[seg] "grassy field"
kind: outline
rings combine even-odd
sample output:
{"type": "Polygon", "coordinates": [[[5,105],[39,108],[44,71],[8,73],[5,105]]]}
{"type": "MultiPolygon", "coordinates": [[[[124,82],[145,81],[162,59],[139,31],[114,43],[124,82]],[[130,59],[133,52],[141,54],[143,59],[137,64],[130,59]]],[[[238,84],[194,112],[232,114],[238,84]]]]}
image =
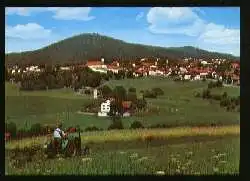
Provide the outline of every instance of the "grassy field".
{"type": "MultiPolygon", "coordinates": [[[[150,89],[156,87],[163,89],[165,94],[155,99],[147,99],[149,106],[160,109],[158,113],[133,116],[122,120],[125,128],[128,128],[133,121],[137,120],[141,121],[144,126],[160,123],[171,125],[180,126],[169,129],[156,129],[120,130],[89,132],[83,132],[81,136],[83,144],[89,145],[92,151],[89,155],[73,158],[60,158],[45,160],[40,153],[32,161],[26,162],[20,167],[13,166],[13,159],[10,158],[9,153],[17,148],[31,147],[33,145],[42,145],[47,138],[43,137],[29,138],[17,141],[12,141],[5,144],[5,166],[6,174],[32,175],[37,174],[47,175],[60,174],[106,175],[115,174],[126,174],[130,175],[137,174],[227,174],[239,174],[240,140],[239,136],[240,132],[240,114],[236,112],[228,112],[223,108],[220,107],[218,102],[205,100],[194,97],[194,91],[201,91],[207,87],[207,82],[192,82],[182,83],[160,78],[143,78],[131,80],[130,79],[120,80],[115,80],[107,83],[112,87],[119,85],[129,88],[134,86],[137,90],[137,94],[141,90],[150,89]],[[210,126],[212,123],[219,124],[223,124],[223,126],[211,127],[197,127],[197,125],[206,124],[210,126]]],[[[99,118],[95,116],[90,116],[78,114],[80,107],[90,101],[91,97],[77,95],[69,89],[30,92],[20,91],[13,85],[5,83],[5,121],[12,121],[16,123],[18,128],[31,125],[35,123],[52,124],[59,118],[64,119],[64,126],[80,125],[83,129],[91,125],[106,129],[111,122],[108,118],[99,118]]],[[[239,95],[239,88],[231,87],[225,88],[215,88],[212,92],[221,94],[226,91],[228,95],[235,96],[239,95]]]]}
{"type": "MultiPolygon", "coordinates": [[[[159,108],[159,112],[156,114],[139,115],[123,119],[124,126],[128,128],[132,121],[139,120],[146,126],[152,124],[163,123],[171,125],[181,126],[203,124],[210,124],[214,123],[221,124],[238,124],[240,119],[239,113],[235,112],[228,112],[224,109],[220,107],[218,103],[206,101],[194,97],[194,91],[201,91],[202,89],[207,87],[207,82],[188,82],[183,84],[179,82],[175,82],[164,78],[144,78],[140,79],[136,79],[114,80],[107,83],[112,87],[119,85],[129,88],[130,87],[136,87],[138,94],[140,90],[150,89],[155,87],[159,87],[163,89],[166,94],[156,99],[148,99],[149,106],[156,108],[159,108]]],[[[5,86],[5,121],[13,121],[20,127],[29,126],[34,123],[51,124],[55,123],[58,118],[64,119],[64,126],[79,125],[83,128],[85,128],[90,125],[94,125],[100,128],[107,128],[111,121],[107,118],[99,118],[95,116],[79,115],[81,114],[76,113],[86,102],[91,101],[91,97],[75,95],[71,90],[66,89],[43,91],[38,91],[30,92],[20,91],[13,85],[6,83],[5,86]]],[[[235,95],[239,94],[239,88],[232,88],[222,88],[222,90],[214,90],[222,92],[226,91],[230,95],[231,93],[235,95]]]]}
{"type": "Polygon", "coordinates": [[[171,143],[167,142],[153,145],[139,144],[137,142],[131,143],[135,146],[130,145],[126,146],[123,142],[119,142],[121,146],[117,146],[117,143],[112,143],[113,147],[111,145],[105,146],[107,143],[102,143],[104,146],[97,145],[92,145],[92,151],[89,155],[72,158],[60,158],[45,160],[37,157],[35,161],[25,163],[22,167],[15,167],[8,156],[5,157],[5,166],[6,174],[33,175],[37,174],[42,175],[72,174],[77,175],[111,175],[115,174],[119,175],[150,174],[195,174],[199,175],[212,174],[239,174],[240,142],[240,138],[237,136],[225,136],[211,139],[211,137],[207,137],[200,141],[194,139],[190,140],[182,140],[182,142],[178,142],[172,141],[171,143]]]}

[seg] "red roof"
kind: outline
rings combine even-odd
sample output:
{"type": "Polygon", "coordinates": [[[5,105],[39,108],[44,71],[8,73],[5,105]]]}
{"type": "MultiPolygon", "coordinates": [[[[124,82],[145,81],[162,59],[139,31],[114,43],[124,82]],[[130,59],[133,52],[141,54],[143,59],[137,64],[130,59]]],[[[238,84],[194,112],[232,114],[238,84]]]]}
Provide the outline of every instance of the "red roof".
{"type": "Polygon", "coordinates": [[[86,65],[88,66],[99,65],[104,65],[103,62],[99,61],[88,61],[86,65]]]}
{"type": "Polygon", "coordinates": [[[122,104],[123,108],[130,108],[130,107],[132,103],[131,101],[123,101],[122,104]]]}

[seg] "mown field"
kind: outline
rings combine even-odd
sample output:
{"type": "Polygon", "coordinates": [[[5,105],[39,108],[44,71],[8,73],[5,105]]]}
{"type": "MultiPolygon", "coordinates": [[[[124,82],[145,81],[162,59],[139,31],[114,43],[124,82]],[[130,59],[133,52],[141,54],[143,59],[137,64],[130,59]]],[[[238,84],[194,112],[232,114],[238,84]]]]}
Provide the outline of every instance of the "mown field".
{"type": "MultiPolygon", "coordinates": [[[[143,78],[141,79],[134,79],[116,80],[108,82],[111,87],[115,87],[117,85],[121,85],[127,88],[134,87],[137,89],[137,94],[141,90],[150,89],[156,87],[163,89],[165,94],[155,99],[147,99],[148,103],[150,107],[159,109],[158,113],[139,115],[123,119],[123,123],[125,128],[129,127],[132,122],[136,120],[140,121],[146,126],[153,124],[164,123],[170,125],[183,126],[190,125],[207,124],[209,125],[213,123],[218,124],[239,124],[240,120],[239,112],[228,112],[215,101],[208,101],[197,98],[194,97],[194,91],[202,91],[202,89],[207,87],[207,82],[191,82],[181,83],[162,78],[143,78]]],[[[71,90],[66,89],[43,91],[38,91],[30,92],[20,91],[13,85],[6,83],[5,86],[5,121],[13,121],[20,127],[29,126],[34,123],[51,124],[55,123],[58,118],[64,119],[64,126],[80,125],[83,129],[91,125],[106,129],[111,121],[107,118],[99,118],[95,116],[91,116],[79,114],[77,112],[86,102],[91,101],[91,97],[75,95],[71,90]]],[[[225,88],[215,89],[212,91],[218,92],[222,94],[225,90],[230,95],[239,95],[240,88],[225,88]]]]}

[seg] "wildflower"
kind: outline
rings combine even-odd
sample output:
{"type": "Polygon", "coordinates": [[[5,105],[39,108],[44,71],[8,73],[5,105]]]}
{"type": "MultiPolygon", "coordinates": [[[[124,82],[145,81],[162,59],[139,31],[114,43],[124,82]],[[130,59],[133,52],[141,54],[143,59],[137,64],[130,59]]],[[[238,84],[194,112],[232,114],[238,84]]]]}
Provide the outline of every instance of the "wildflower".
{"type": "Polygon", "coordinates": [[[219,168],[215,167],[213,169],[214,172],[218,172],[219,170],[219,168]]]}
{"type": "Polygon", "coordinates": [[[225,153],[220,153],[219,152],[218,157],[222,157],[226,155],[225,153]]]}
{"type": "Polygon", "coordinates": [[[91,158],[82,158],[82,161],[91,161],[93,159],[91,158]]]}
{"type": "Polygon", "coordinates": [[[120,154],[125,154],[126,152],[121,151],[120,154]]]}
{"type": "Polygon", "coordinates": [[[179,168],[177,170],[176,168],[176,173],[180,173],[181,172],[179,168]]]}
{"type": "Polygon", "coordinates": [[[218,159],[220,157],[218,155],[214,155],[212,158],[218,159]]]}
{"type": "Polygon", "coordinates": [[[163,171],[157,171],[156,174],[159,175],[165,175],[165,172],[163,171]]]}
{"type": "Polygon", "coordinates": [[[219,163],[223,163],[223,164],[228,162],[224,160],[221,161],[219,161],[219,163]]]}
{"type": "Polygon", "coordinates": [[[191,151],[186,154],[190,155],[193,155],[193,152],[191,151]]]}
{"type": "Polygon", "coordinates": [[[142,157],[136,161],[141,161],[146,160],[149,158],[147,157],[142,157]]]}
{"type": "Polygon", "coordinates": [[[138,155],[137,153],[132,153],[134,154],[130,155],[130,158],[134,158],[139,156],[138,155]]]}
{"type": "Polygon", "coordinates": [[[175,162],[177,159],[175,158],[171,158],[171,161],[175,162]]]}

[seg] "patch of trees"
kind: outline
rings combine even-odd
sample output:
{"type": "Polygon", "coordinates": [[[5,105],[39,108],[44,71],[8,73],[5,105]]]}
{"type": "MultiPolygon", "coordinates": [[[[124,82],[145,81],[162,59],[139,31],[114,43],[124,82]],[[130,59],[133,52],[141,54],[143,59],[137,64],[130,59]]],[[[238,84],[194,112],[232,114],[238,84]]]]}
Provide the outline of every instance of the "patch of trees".
{"type": "Polygon", "coordinates": [[[164,95],[164,91],[160,88],[154,88],[150,90],[146,90],[143,92],[143,96],[146,98],[157,98],[159,96],[164,95]]]}
{"type": "Polygon", "coordinates": [[[210,89],[215,88],[219,88],[223,86],[222,81],[219,81],[219,80],[215,82],[210,81],[208,84],[208,88],[210,89]]]}
{"type": "Polygon", "coordinates": [[[22,74],[21,77],[18,73],[15,77],[14,75],[15,82],[20,81],[21,83],[20,90],[39,90],[56,89],[60,88],[69,87],[73,88],[77,90],[83,87],[98,87],[101,83],[102,81],[107,79],[103,74],[96,72],[91,71],[87,68],[79,69],[77,69],[73,71],[58,71],[54,70],[54,68],[50,66],[47,66],[44,72],[38,73],[32,73],[22,74]]]}
{"type": "Polygon", "coordinates": [[[209,88],[204,90],[203,91],[201,95],[199,92],[195,93],[195,97],[203,97],[201,98],[206,99],[220,101],[220,105],[221,107],[225,107],[228,111],[238,111],[239,113],[240,107],[240,96],[236,97],[232,97],[228,96],[227,92],[224,92],[224,93],[220,95],[221,94],[211,94],[211,90],[209,88]]]}

